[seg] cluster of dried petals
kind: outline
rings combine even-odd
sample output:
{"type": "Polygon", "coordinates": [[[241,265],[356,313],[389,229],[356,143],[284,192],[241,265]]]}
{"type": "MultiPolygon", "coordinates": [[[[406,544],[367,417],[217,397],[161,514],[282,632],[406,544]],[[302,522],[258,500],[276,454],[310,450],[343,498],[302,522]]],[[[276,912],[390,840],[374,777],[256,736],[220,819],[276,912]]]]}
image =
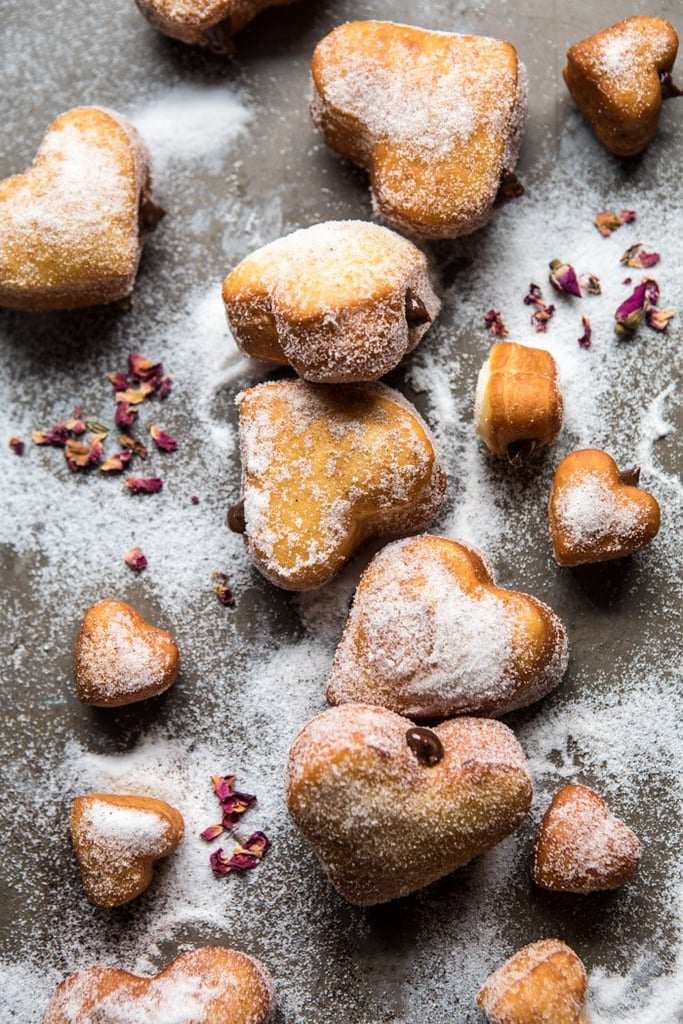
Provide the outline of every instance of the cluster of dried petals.
{"type": "MultiPolygon", "coordinates": [[[[222,776],[214,775],[211,780],[214,792],[218,798],[222,813],[221,821],[205,829],[199,836],[206,841],[212,841],[224,832],[231,833],[243,814],[258,801],[253,795],[234,790],[236,775],[222,776]]],[[[218,848],[209,857],[211,868],[215,875],[220,876],[236,871],[238,872],[255,868],[271,845],[269,840],[263,832],[257,831],[233,850],[232,854],[229,858],[222,848],[218,848]]]]}
{"type": "Polygon", "coordinates": [[[20,456],[24,455],[25,446],[25,442],[17,437],[11,437],[9,440],[8,445],[15,455],[20,456]]]}
{"type": "Polygon", "coordinates": [[[625,251],[620,260],[621,264],[641,269],[646,269],[655,265],[660,261],[660,254],[656,252],[647,252],[643,251],[643,243],[637,242],[631,246],[625,251]]]}
{"type": "Polygon", "coordinates": [[[636,211],[624,209],[620,213],[608,212],[599,212],[596,216],[593,221],[603,237],[608,237],[623,224],[633,222],[636,218],[636,211]]]}
{"type": "Polygon", "coordinates": [[[668,324],[675,314],[674,310],[658,308],[658,304],[660,292],[658,282],[652,278],[644,278],[634,289],[632,293],[618,308],[615,313],[615,331],[620,337],[629,336],[636,330],[644,318],[648,326],[659,331],[665,330],[668,324]]]}
{"type": "Polygon", "coordinates": [[[231,856],[227,857],[222,847],[213,852],[209,858],[212,871],[217,876],[222,876],[234,872],[240,872],[256,868],[264,855],[271,845],[270,841],[263,832],[257,831],[252,834],[240,845],[235,848],[231,856]]]}
{"type": "Polygon", "coordinates": [[[223,606],[230,607],[234,607],[235,603],[234,595],[230,586],[228,576],[222,572],[213,572],[211,578],[216,581],[214,584],[214,590],[218,600],[223,606]]]}
{"type": "Polygon", "coordinates": [[[507,337],[509,332],[502,318],[501,312],[491,308],[484,316],[484,322],[491,331],[494,336],[501,337],[507,337]]]}
{"type": "Polygon", "coordinates": [[[104,450],[102,442],[107,434],[95,434],[89,443],[79,441],[74,438],[69,438],[66,442],[64,448],[65,459],[69,468],[72,472],[98,465],[102,462],[104,450]]]}
{"type": "Polygon", "coordinates": [[[549,322],[555,312],[555,305],[545,303],[540,286],[532,282],[526,295],[523,300],[526,305],[533,305],[535,308],[531,316],[531,323],[536,331],[545,333],[549,322]]]}
{"type": "Polygon", "coordinates": [[[113,386],[117,402],[128,401],[132,404],[136,404],[142,401],[151,394],[158,392],[161,398],[165,398],[170,391],[172,380],[168,377],[164,377],[163,363],[150,360],[138,353],[130,353],[127,362],[127,370],[113,373],[108,376],[113,386]]]}
{"type": "Polygon", "coordinates": [[[600,280],[596,275],[588,273],[590,274],[581,275],[579,279],[579,283],[582,290],[592,295],[600,295],[602,291],[600,280]]]}

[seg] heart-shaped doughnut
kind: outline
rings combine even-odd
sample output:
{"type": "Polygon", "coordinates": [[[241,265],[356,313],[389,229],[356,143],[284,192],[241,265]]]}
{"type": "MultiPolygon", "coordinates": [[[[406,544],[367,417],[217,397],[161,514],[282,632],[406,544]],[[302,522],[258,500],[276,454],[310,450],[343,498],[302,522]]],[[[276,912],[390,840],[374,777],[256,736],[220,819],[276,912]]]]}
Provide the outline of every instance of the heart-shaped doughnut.
{"type": "Polygon", "coordinates": [[[582,449],[569,454],[559,464],[554,476],[548,507],[548,524],[555,560],[562,566],[573,566],[618,558],[635,553],[652,541],[659,530],[660,510],[657,499],[637,486],[640,472],[638,468],[621,471],[612,457],[598,449],[582,449]]]}
{"type": "Polygon", "coordinates": [[[239,399],[244,501],[229,512],[230,528],[246,534],[249,552],[257,568],[273,583],[291,590],[313,589],[329,581],[362,543],[372,537],[404,535],[424,527],[434,518],[444,498],[445,478],[427,427],[414,408],[397,392],[379,383],[351,384],[341,388],[288,379],[259,385],[242,393],[239,399]]]}
{"type": "Polygon", "coordinates": [[[331,705],[352,701],[378,704],[414,719],[442,718],[464,713],[499,715],[534,702],[557,686],[567,666],[567,641],[565,628],[550,608],[528,595],[496,587],[489,564],[478,551],[446,538],[424,535],[389,544],[373,559],[361,577],[348,620],[332,666],[327,695],[331,705]]]}
{"type": "Polygon", "coordinates": [[[59,985],[42,1017],[42,1024],[151,1024],[266,1024],[274,1013],[274,986],[270,974],[259,961],[239,951],[217,947],[203,947],[181,954],[155,977],[141,977],[116,968],[94,966],[71,975],[59,985]]]}
{"type": "Polygon", "coordinates": [[[370,906],[404,896],[453,871],[501,841],[521,823],[531,803],[531,782],[524,753],[510,729],[491,719],[459,718],[430,729],[416,727],[410,720],[380,707],[350,703],[330,709],[308,723],[295,739],[289,758],[287,790],[288,809],[296,826],[310,842],[335,888],[351,903],[370,906]]]}
{"type": "Polygon", "coordinates": [[[77,797],[73,804],[70,824],[72,840],[86,893],[89,899],[98,906],[109,908],[128,902],[143,892],[151,883],[153,862],[175,851],[183,836],[184,827],[181,813],[163,801],[145,796],[101,794],[77,797]]]}
{"type": "Polygon", "coordinates": [[[518,951],[490,976],[478,994],[477,1003],[491,1024],[590,1024],[585,1004],[586,999],[587,979],[583,963],[574,951],[560,940],[546,939],[531,944],[518,951]]]}
{"type": "Polygon", "coordinates": [[[47,130],[32,166],[24,173],[0,181],[0,306],[33,311],[80,308],[120,300],[131,293],[145,237],[164,213],[152,202],[151,173],[147,149],[133,125],[116,112],[94,107],[80,107],[61,115],[47,130]]]}
{"type": "Polygon", "coordinates": [[[374,203],[389,223],[407,233],[430,238],[453,237],[474,231],[490,221],[496,199],[520,194],[523,190],[512,174],[516,162],[526,113],[526,72],[511,44],[494,39],[429,31],[392,22],[360,21],[339,25],[317,45],[312,60],[312,118],[330,147],[369,171],[374,203]]]}
{"type": "Polygon", "coordinates": [[[672,25],[662,18],[649,16],[634,16],[613,25],[571,46],[563,73],[568,89],[601,143],[616,156],[631,156],[640,153],[653,139],[657,131],[663,98],[678,93],[671,85],[671,72],[677,55],[678,37],[672,25]]]}
{"type": "Polygon", "coordinates": [[[223,295],[230,328],[244,354],[266,361],[292,365],[301,378],[318,382],[349,382],[375,380],[394,368],[406,353],[414,349],[436,316],[441,305],[430,284],[426,258],[418,248],[391,230],[363,221],[335,221],[313,225],[270,243],[244,259],[224,281],[223,295]]]}
{"type": "Polygon", "coordinates": [[[120,706],[149,698],[165,691],[175,682],[179,669],[179,652],[174,639],[165,631],[149,624],[134,608],[124,602],[106,598],[88,608],[83,618],[75,646],[74,661],[74,676],[78,697],[83,703],[100,707],[120,706]]]}
{"type": "Polygon", "coordinates": [[[215,52],[231,52],[232,36],[243,28],[264,9],[293,2],[291,0],[136,0],[137,7],[158,30],[170,37],[188,44],[207,46],[215,52]]]}
{"type": "Polygon", "coordinates": [[[535,844],[532,871],[534,882],[547,889],[564,892],[585,893],[616,888],[631,880],[637,872],[641,860],[642,848],[639,839],[624,822],[614,816],[603,799],[591,789],[582,785],[572,784],[564,787],[556,793],[542,819],[535,844]]]}

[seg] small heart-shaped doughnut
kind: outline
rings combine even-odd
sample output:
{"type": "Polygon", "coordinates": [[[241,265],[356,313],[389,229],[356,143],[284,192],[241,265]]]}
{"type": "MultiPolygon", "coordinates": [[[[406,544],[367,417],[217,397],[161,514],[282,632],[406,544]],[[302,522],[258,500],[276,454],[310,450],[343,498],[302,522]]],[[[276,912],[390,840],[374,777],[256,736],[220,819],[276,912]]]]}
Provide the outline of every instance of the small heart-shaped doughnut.
{"type": "Polygon", "coordinates": [[[369,171],[374,203],[391,225],[408,233],[429,238],[453,237],[474,231],[490,221],[496,199],[520,194],[523,190],[512,174],[517,159],[526,113],[526,72],[512,44],[488,38],[437,32],[383,21],[357,21],[338,26],[317,45],[311,63],[313,90],[311,109],[314,122],[332,148],[369,171]]]}
{"type": "Polygon", "coordinates": [[[590,1024],[585,1004],[587,981],[584,965],[574,951],[560,940],[546,939],[526,946],[515,954],[490,976],[478,994],[477,1003],[491,1024],[590,1024]]]}
{"type": "Polygon", "coordinates": [[[165,35],[188,44],[207,46],[215,52],[231,52],[232,37],[243,28],[264,9],[293,2],[291,0],[136,0],[137,7],[149,22],[165,35]]]}
{"type": "Polygon", "coordinates": [[[675,29],[669,22],[659,17],[635,16],[622,21],[570,47],[563,73],[568,89],[601,143],[616,156],[631,156],[640,153],[653,139],[657,131],[663,98],[676,93],[671,87],[671,72],[677,55],[678,39],[675,29]]]}
{"type": "Polygon", "coordinates": [[[80,308],[123,299],[132,291],[144,240],[164,212],[152,202],[150,160],[145,146],[133,125],[116,112],[94,107],[79,107],[60,116],[47,130],[32,166],[24,173],[0,181],[0,306],[33,311],[80,308]]]}
{"type": "Polygon", "coordinates": [[[616,888],[631,880],[637,872],[641,859],[642,849],[639,840],[628,826],[612,814],[604,800],[597,793],[582,785],[572,784],[564,787],[555,794],[542,820],[535,844],[532,872],[535,883],[547,889],[562,892],[585,893],[616,888]]]}
{"type": "Polygon", "coordinates": [[[332,705],[352,701],[378,704],[415,719],[450,717],[462,713],[499,715],[534,702],[557,686],[567,666],[567,641],[565,628],[550,608],[528,595],[496,587],[488,561],[475,550],[447,538],[424,535],[389,544],[373,559],[361,577],[348,620],[332,666],[327,695],[332,705]]]}
{"type": "Polygon", "coordinates": [[[335,888],[351,903],[369,905],[395,900],[435,881],[498,843],[520,825],[531,803],[531,781],[524,753],[510,729],[491,719],[460,718],[448,721],[432,729],[416,727],[410,720],[378,706],[347,704],[330,709],[308,723],[299,733],[290,752],[287,788],[288,810],[296,826],[310,842],[335,888]]]}
{"type": "Polygon", "coordinates": [[[408,351],[414,349],[436,316],[441,305],[430,284],[426,259],[419,249],[393,231],[363,221],[333,221],[299,230],[262,248],[245,258],[224,281],[223,294],[229,325],[237,343],[246,354],[265,361],[292,365],[301,378],[318,382],[347,382],[375,380],[394,368],[408,351]]]}
{"type": "Polygon", "coordinates": [[[428,429],[414,408],[399,393],[379,383],[351,384],[341,388],[289,379],[262,384],[243,392],[239,398],[244,501],[230,511],[229,525],[246,536],[249,552],[257,568],[273,583],[290,590],[307,590],[328,583],[361,544],[372,537],[403,535],[420,529],[432,521],[443,501],[446,480],[428,429]]]}
{"type": "Polygon", "coordinates": [[[618,558],[635,553],[652,541],[657,534],[660,524],[660,510],[657,499],[637,486],[640,471],[636,468],[620,471],[614,459],[605,452],[594,449],[583,449],[571,453],[560,462],[554,476],[548,507],[548,524],[555,560],[562,566],[573,566],[618,558]]]}
{"type": "Polygon", "coordinates": [[[121,905],[135,898],[148,887],[152,879],[153,862],[175,851],[183,836],[184,827],[181,813],[162,800],[136,795],[97,794],[75,798],[71,816],[71,836],[87,897],[98,906],[109,908],[121,905]]]}
{"type": "Polygon", "coordinates": [[[131,606],[121,601],[106,599],[91,606],[84,615],[76,643],[74,657],[74,676],[78,697],[83,703],[100,707],[116,707],[143,700],[163,692],[175,682],[179,668],[179,653],[175,641],[167,632],[151,625],[131,606]]]}
{"type": "Polygon", "coordinates": [[[155,977],[141,977],[116,968],[93,966],[68,977],[59,985],[42,1017],[42,1024],[169,1024],[266,1024],[274,1013],[274,986],[270,974],[258,960],[238,951],[216,947],[204,947],[181,954],[155,977]]]}

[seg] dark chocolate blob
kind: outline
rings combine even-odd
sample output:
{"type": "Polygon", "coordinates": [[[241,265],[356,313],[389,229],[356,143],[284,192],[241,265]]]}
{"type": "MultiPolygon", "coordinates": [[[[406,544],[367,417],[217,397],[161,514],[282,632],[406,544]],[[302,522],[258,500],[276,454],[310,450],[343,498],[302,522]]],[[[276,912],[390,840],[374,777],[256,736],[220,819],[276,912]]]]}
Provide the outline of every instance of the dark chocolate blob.
{"type": "Polygon", "coordinates": [[[406,732],[406,742],[420,763],[429,767],[436,765],[443,759],[444,751],[442,744],[438,736],[432,730],[422,727],[413,727],[406,732]]]}
{"type": "Polygon", "coordinates": [[[431,318],[422,300],[413,293],[411,289],[407,289],[405,297],[405,316],[409,327],[418,327],[430,322],[431,318]]]}
{"type": "Polygon", "coordinates": [[[241,500],[235,504],[229,507],[226,518],[227,526],[232,532],[241,534],[245,532],[246,524],[244,510],[244,500],[241,500]]]}
{"type": "Polygon", "coordinates": [[[640,473],[641,472],[640,467],[634,466],[619,471],[619,477],[623,485],[637,487],[639,483],[640,473]]]}
{"type": "Polygon", "coordinates": [[[516,442],[511,442],[507,447],[507,456],[510,463],[514,468],[520,468],[527,462],[540,443],[534,439],[528,439],[516,442]]]}

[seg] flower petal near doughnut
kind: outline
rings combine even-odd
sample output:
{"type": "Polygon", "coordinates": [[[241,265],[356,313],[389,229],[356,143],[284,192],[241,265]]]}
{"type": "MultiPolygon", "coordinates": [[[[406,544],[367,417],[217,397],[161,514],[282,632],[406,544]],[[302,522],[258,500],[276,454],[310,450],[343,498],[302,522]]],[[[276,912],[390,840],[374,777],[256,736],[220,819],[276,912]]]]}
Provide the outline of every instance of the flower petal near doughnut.
{"type": "Polygon", "coordinates": [[[656,135],[663,100],[681,92],[671,84],[671,74],[678,50],[678,38],[674,27],[661,17],[635,16],[626,19],[570,47],[563,73],[568,89],[601,143],[616,156],[633,156],[644,150],[656,135]]]}
{"type": "Polygon", "coordinates": [[[181,954],[155,977],[141,977],[116,968],[93,966],[70,976],[58,986],[42,1017],[42,1024],[88,1024],[125,1021],[129,1024],[161,1024],[172,1021],[176,1024],[269,1024],[275,1011],[274,985],[270,974],[259,961],[239,951],[217,947],[203,947],[181,954]]]}
{"type": "Polygon", "coordinates": [[[495,587],[489,563],[475,550],[446,538],[424,535],[390,544],[375,557],[361,577],[348,620],[332,666],[327,696],[332,705],[352,701],[378,704],[415,719],[429,719],[467,713],[499,715],[534,702],[558,685],[567,666],[567,641],[565,628],[552,610],[531,596],[495,587]]]}
{"type": "Polygon", "coordinates": [[[399,393],[379,383],[353,384],[340,388],[289,379],[255,386],[239,396],[244,499],[229,511],[228,522],[233,530],[244,533],[254,565],[268,580],[288,590],[307,590],[323,585],[335,575],[363,542],[374,537],[403,535],[421,529],[433,519],[442,504],[446,480],[428,429],[414,408],[399,393]]]}
{"type": "Polygon", "coordinates": [[[660,526],[660,509],[656,498],[638,486],[640,471],[637,467],[621,471],[611,456],[597,449],[583,449],[566,456],[559,464],[554,476],[548,507],[548,523],[555,559],[562,566],[572,566],[609,560],[633,554],[651,542],[657,534],[660,526]]]}
{"type": "Polygon", "coordinates": [[[35,311],[78,308],[112,302],[126,297],[132,290],[146,234],[154,227],[164,212],[152,202],[151,175],[148,151],[133,125],[116,112],[94,107],[80,107],[61,115],[48,129],[32,165],[25,173],[0,181],[0,306],[35,311]]]}
{"type": "Polygon", "coordinates": [[[473,232],[490,221],[496,200],[524,192],[512,173],[517,159],[526,113],[526,72],[511,44],[494,39],[429,31],[392,22],[358,21],[338,26],[316,46],[311,65],[313,92],[311,111],[315,124],[331,147],[369,171],[374,202],[382,216],[393,226],[410,234],[431,238],[453,237],[473,232]]]}
{"type": "Polygon", "coordinates": [[[587,981],[584,965],[574,951],[560,940],[546,939],[527,945],[511,957],[488,978],[477,997],[477,1004],[485,1014],[490,1024],[590,1024],[585,1004],[587,981]]]}
{"type": "Polygon", "coordinates": [[[439,312],[440,303],[431,286],[425,257],[414,245],[388,229],[362,221],[335,221],[315,225],[274,241],[245,258],[224,281],[223,295],[230,328],[240,348],[248,355],[269,362],[292,365],[301,377],[316,382],[351,382],[377,379],[395,367],[407,352],[415,348],[439,312]]]}
{"type": "Polygon", "coordinates": [[[287,790],[288,809],[295,825],[311,843],[332,883],[350,903],[371,905],[399,898],[435,881],[497,844],[521,824],[531,803],[531,781],[524,753],[510,729],[491,719],[459,718],[430,729],[417,727],[408,719],[378,706],[348,704],[330,709],[308,723],[295,739],[289,758],[287,790]]]}
{"type": "Polygon", "coordinates": [[[163,801],[145,796],[98,794],[78,798],[74,801],[71,818],[71,835],[87,896],[96,905],[108,908],[122,905],[140,895],[150,885],[154,861],[167,856],[175,850],[183,837],[184,827],[181,813],[163,801]]]}
{"type": "Polygon", "coordinates": [[[291,0],[136,0],[137,6],[150,23],[167,36],[189,44],[205,46],[218,53],[232,51],[232,37],[243,28],[264,9],[293,2],[291,0]]]}

